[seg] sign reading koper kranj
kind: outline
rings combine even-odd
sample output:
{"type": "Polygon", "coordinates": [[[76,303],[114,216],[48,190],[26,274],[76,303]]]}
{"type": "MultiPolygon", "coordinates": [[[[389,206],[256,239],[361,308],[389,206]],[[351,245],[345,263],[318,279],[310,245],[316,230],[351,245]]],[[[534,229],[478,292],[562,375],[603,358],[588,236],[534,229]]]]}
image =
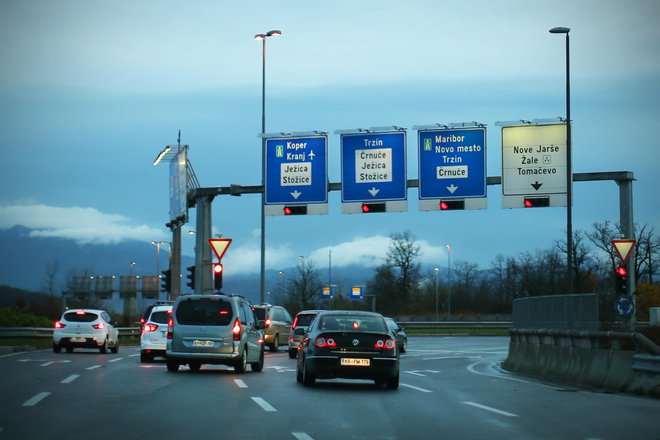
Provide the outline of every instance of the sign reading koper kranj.
{"type": "Polygon", "coordinates": [[[468,128],[426,129],[418,131],[419,151],[419,199],[481,197],[486,197],[486,127],[472,127],[468,128]]]}
{"type": "Polygon", "coordinates": [[[406,131],[401,131],[386,132],[350,133],[341,135],[342,189],[342,202],[362,202],[396,200],[405,200],[407,185],[406,162],[406,131]]]}
{"type": "Polygon", "coordinates": [[[266,156],[265,183],[265,204],[284,204],[327,203],[328,186],[327,181],[327,135],[321,135],[294,137],[270,137],[265,140],[266,156]]]}

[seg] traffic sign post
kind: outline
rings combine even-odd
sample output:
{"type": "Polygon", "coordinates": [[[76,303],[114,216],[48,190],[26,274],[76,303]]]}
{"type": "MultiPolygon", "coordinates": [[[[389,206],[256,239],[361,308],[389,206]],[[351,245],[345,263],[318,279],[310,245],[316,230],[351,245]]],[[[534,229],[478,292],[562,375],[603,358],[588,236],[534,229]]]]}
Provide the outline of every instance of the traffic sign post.
{"type": "Polygon", "coordinates": [[[342,202],[342,213],[353,213],[370,212],[363,210],[363,203],[384,202],[385,206],[382,212],[407,211],[406,138],[406,133],[402,128],[395,131],[362,131],[341,134],[342,202]]]}
{"type": "Polygon", "coordinates": [[[211,248],[217,256],[219,262],[222,262],[222,259],[233,239],[223,238],[209,238],[208,241],[211,248]]]}
{"type": "Polygon", "coordinates": [[[273,136],[265,135],[266,162],[265,177],[265,195],[264,199],[266,215],[285,215],[285,209],[292,206],[305,207],[304,214],[327,214],[328,190],[327,167],[327,134],[305,134],[285,136],[273,136]]]}
{"type": "Polygon", "coordinates": [[[612,240],[612,244],[615,250],[621,261],[622,266],[626,264],[630,256],[631,252],[635,245],[637,241],[630,239],[621,239],[619,240],[612,240]]]}
{"type": "Polygon", "coordinates": [[[362,300],[364,295],[363,288],[362,286],[353,286],[351,289],[350,299],[355,300],[362,300]]]}
{"type": "Polygon", "coordinates": [[[502,176],[503,208],[520,208],[525,207],[525,200],[531,197],[540,197],[547,198],[547,206],[567,206],[566,129],[565,122],[560,124],[534,124],[502,126],[502,176]]]}
{"type": "Polygon", "coordinates": [[[425,211],[449,209],[452,204],[445,201],[463,201],[459,209],[485,209],[487,205],[486,196],[486,128],[481,124],[471,127],[461,123],[462,128],[425,129],[420,127],[418,132],[419,184],[419,209],[425,211]]]}

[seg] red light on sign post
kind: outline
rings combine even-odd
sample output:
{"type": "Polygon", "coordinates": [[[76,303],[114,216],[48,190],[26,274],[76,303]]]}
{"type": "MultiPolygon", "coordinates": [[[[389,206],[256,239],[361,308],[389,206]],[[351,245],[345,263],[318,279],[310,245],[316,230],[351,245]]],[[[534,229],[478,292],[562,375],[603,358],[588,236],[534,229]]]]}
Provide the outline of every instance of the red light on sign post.
{"type": "Polygon", "coordinates": [[[221,263],[217,263],[213,265],[214,281],[214,288],[217,289],[221,289],[222,287],[222,282],[223,266],[221,263]]]}

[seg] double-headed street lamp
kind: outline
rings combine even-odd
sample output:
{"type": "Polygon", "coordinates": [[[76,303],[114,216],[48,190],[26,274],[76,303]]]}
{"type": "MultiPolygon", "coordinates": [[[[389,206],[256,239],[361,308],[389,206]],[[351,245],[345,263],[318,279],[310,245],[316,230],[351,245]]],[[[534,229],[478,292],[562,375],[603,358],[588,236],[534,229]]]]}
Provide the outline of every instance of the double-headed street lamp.
{"type": "Polygon", "coordinates": [[[254,39],[262,41],[262,117],[262,128],[261,132],[262,136],[262,180],[261,215],[261,233],[260,278],[260,298],[262,303],[265,302],[265,164],[266,160],[265,139],[264,137],[266,128],[265,123],[265,89],[266,67],[266,40],[268,37],[279,36],[283,33],[279,30],[272,30],[264,34],[255,34],[254,39]]]}
{"type": "Polygon", "coordinates": [[[451,245],[446,243],[446,247],[448,252],[448,276],[447,274],[448,285],[447,290],[448,288],[448,319],[450,322],[451,318],[451,265],[450,261],[451,251],[451,245]]]}
{"type": "Polygon", "coordinates": [[[441,270],[437,267],[434,268],[434,273],[435,277],[434,278],[435,298],[436,303],[435,306],[436,322],[440,321],[439,320],[439,311],[438,290],[438,278],[439,270],[441,270]]]}
{"type": "Polygon", "coordinates": [[[553,34],[565,34],[566,76],[566,158],[567,212],[567,259],[568,281],[568,294],[573,294],[573,248],[572,225],[572,164],[571,141],[571,127],[570,104],[570,53],[569,36],[570,28],[562,27],[554,27],[548,31],[553,34]]]}

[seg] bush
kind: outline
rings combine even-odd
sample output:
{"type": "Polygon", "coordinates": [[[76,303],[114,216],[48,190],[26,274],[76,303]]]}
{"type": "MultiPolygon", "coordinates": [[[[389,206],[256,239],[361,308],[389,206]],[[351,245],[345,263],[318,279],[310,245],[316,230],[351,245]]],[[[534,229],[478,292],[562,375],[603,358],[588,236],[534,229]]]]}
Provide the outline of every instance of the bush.
{"type": "Polygon", "coordinates": [[[45,317],[35,315],[23,309],[18,309],[7,307],[2,307],[0,310],[0,327],[33,327],[48,328],[53,326],[53,321],[45,317]]]}

